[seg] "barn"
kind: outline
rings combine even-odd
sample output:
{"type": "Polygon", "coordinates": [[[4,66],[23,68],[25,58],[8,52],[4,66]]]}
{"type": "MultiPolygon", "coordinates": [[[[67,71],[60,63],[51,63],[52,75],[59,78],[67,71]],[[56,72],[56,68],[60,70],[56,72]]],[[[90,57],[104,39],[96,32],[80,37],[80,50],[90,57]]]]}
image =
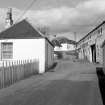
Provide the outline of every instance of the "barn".
{"type": "Polygon", "coordinates": [[[49,38],[44,37],[44,35],[38,31],[34,25],[29,20],[25,19],[15,24],[9,28],[0,33],[0,61],[7,61],[24,60],[33,59],[38,61],[39,63],[39,73],[43,73],[49,68],[53,65],[53,44],[47,39],[49,38]]]}

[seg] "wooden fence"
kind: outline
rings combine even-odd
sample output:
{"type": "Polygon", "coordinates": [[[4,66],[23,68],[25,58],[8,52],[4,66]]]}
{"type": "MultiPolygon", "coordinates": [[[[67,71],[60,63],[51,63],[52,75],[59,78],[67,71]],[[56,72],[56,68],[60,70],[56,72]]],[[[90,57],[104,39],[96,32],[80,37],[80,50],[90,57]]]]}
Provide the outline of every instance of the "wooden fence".
{"type": "Polygon", "coordinates": [[[38,61],[30,60],[24,60],[24,61],[22,60],[20,61],[3,61],[1,62],[0,71],[0,88],[4,88],[9,86],[20,80],[21,80],[30,76],[38,73],[39,67],[39,63],[38,61]]]}

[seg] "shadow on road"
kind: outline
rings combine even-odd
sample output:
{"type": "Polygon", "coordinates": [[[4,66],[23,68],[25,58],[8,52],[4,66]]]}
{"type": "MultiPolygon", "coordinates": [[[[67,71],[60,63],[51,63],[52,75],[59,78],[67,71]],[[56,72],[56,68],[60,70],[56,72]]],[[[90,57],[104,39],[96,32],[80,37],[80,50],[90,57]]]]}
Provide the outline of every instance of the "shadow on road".
{"type": "Polygon", "coordinates": [[[48,70],[48,72],[54,72],[54,70],[58,63],[56,61],[48,70]]]}
{"type": "Polygon", "coordinates": [[[103,68],[101,67],[96,67],[96,72],[98,77],[98,81],[101,94],[103,102],[103,105],[105,105],[105,76],[103,70],[103,68]]]}
{"type": "Polygon", "coordinates": [[[52,80],[50,84],[48,84],[47,88],[46,86],[38,87],[30,87],[30,89],[25,88],[25,89],[21,91],[17,91],[13,94],[5,97],[4,98],[0,98],[0,105],[90,105],[92,102],[95,105],[98,103],[98,105],[100,105],[98,101],[98,99],[94,99],[94,97],[96,97],[94,93],[96,92],[93,86],[93,89],[92,86],[93,82],[85,81],[78,81],[62,80],[52,80]]]}

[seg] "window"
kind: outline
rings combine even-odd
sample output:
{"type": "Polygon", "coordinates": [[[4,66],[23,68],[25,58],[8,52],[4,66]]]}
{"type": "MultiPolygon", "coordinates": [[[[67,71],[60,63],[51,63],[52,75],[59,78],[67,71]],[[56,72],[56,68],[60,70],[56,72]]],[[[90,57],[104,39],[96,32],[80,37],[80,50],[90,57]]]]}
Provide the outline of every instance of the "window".
{"type": "Polygon", "coordinates": [[[1,44],[1,59],[12,59],[13,57],[13,43],[9,42],[4,42],[2,43],[1,44]]]}

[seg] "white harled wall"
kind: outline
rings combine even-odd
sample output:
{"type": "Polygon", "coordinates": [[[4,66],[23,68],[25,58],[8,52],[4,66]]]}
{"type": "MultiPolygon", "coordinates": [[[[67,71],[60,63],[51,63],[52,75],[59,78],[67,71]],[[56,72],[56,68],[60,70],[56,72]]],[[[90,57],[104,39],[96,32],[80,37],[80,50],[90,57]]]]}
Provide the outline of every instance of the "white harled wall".
{"type": "Polygon", "coordinates": [[[45,39],[11,39],[7,40],[0,40],[0,42],[13,42],[13,59],[9,59],[12,60],[24,60],[33,59],[39,61],[39,73],[44,73],[45,71],[45,39]]]}

